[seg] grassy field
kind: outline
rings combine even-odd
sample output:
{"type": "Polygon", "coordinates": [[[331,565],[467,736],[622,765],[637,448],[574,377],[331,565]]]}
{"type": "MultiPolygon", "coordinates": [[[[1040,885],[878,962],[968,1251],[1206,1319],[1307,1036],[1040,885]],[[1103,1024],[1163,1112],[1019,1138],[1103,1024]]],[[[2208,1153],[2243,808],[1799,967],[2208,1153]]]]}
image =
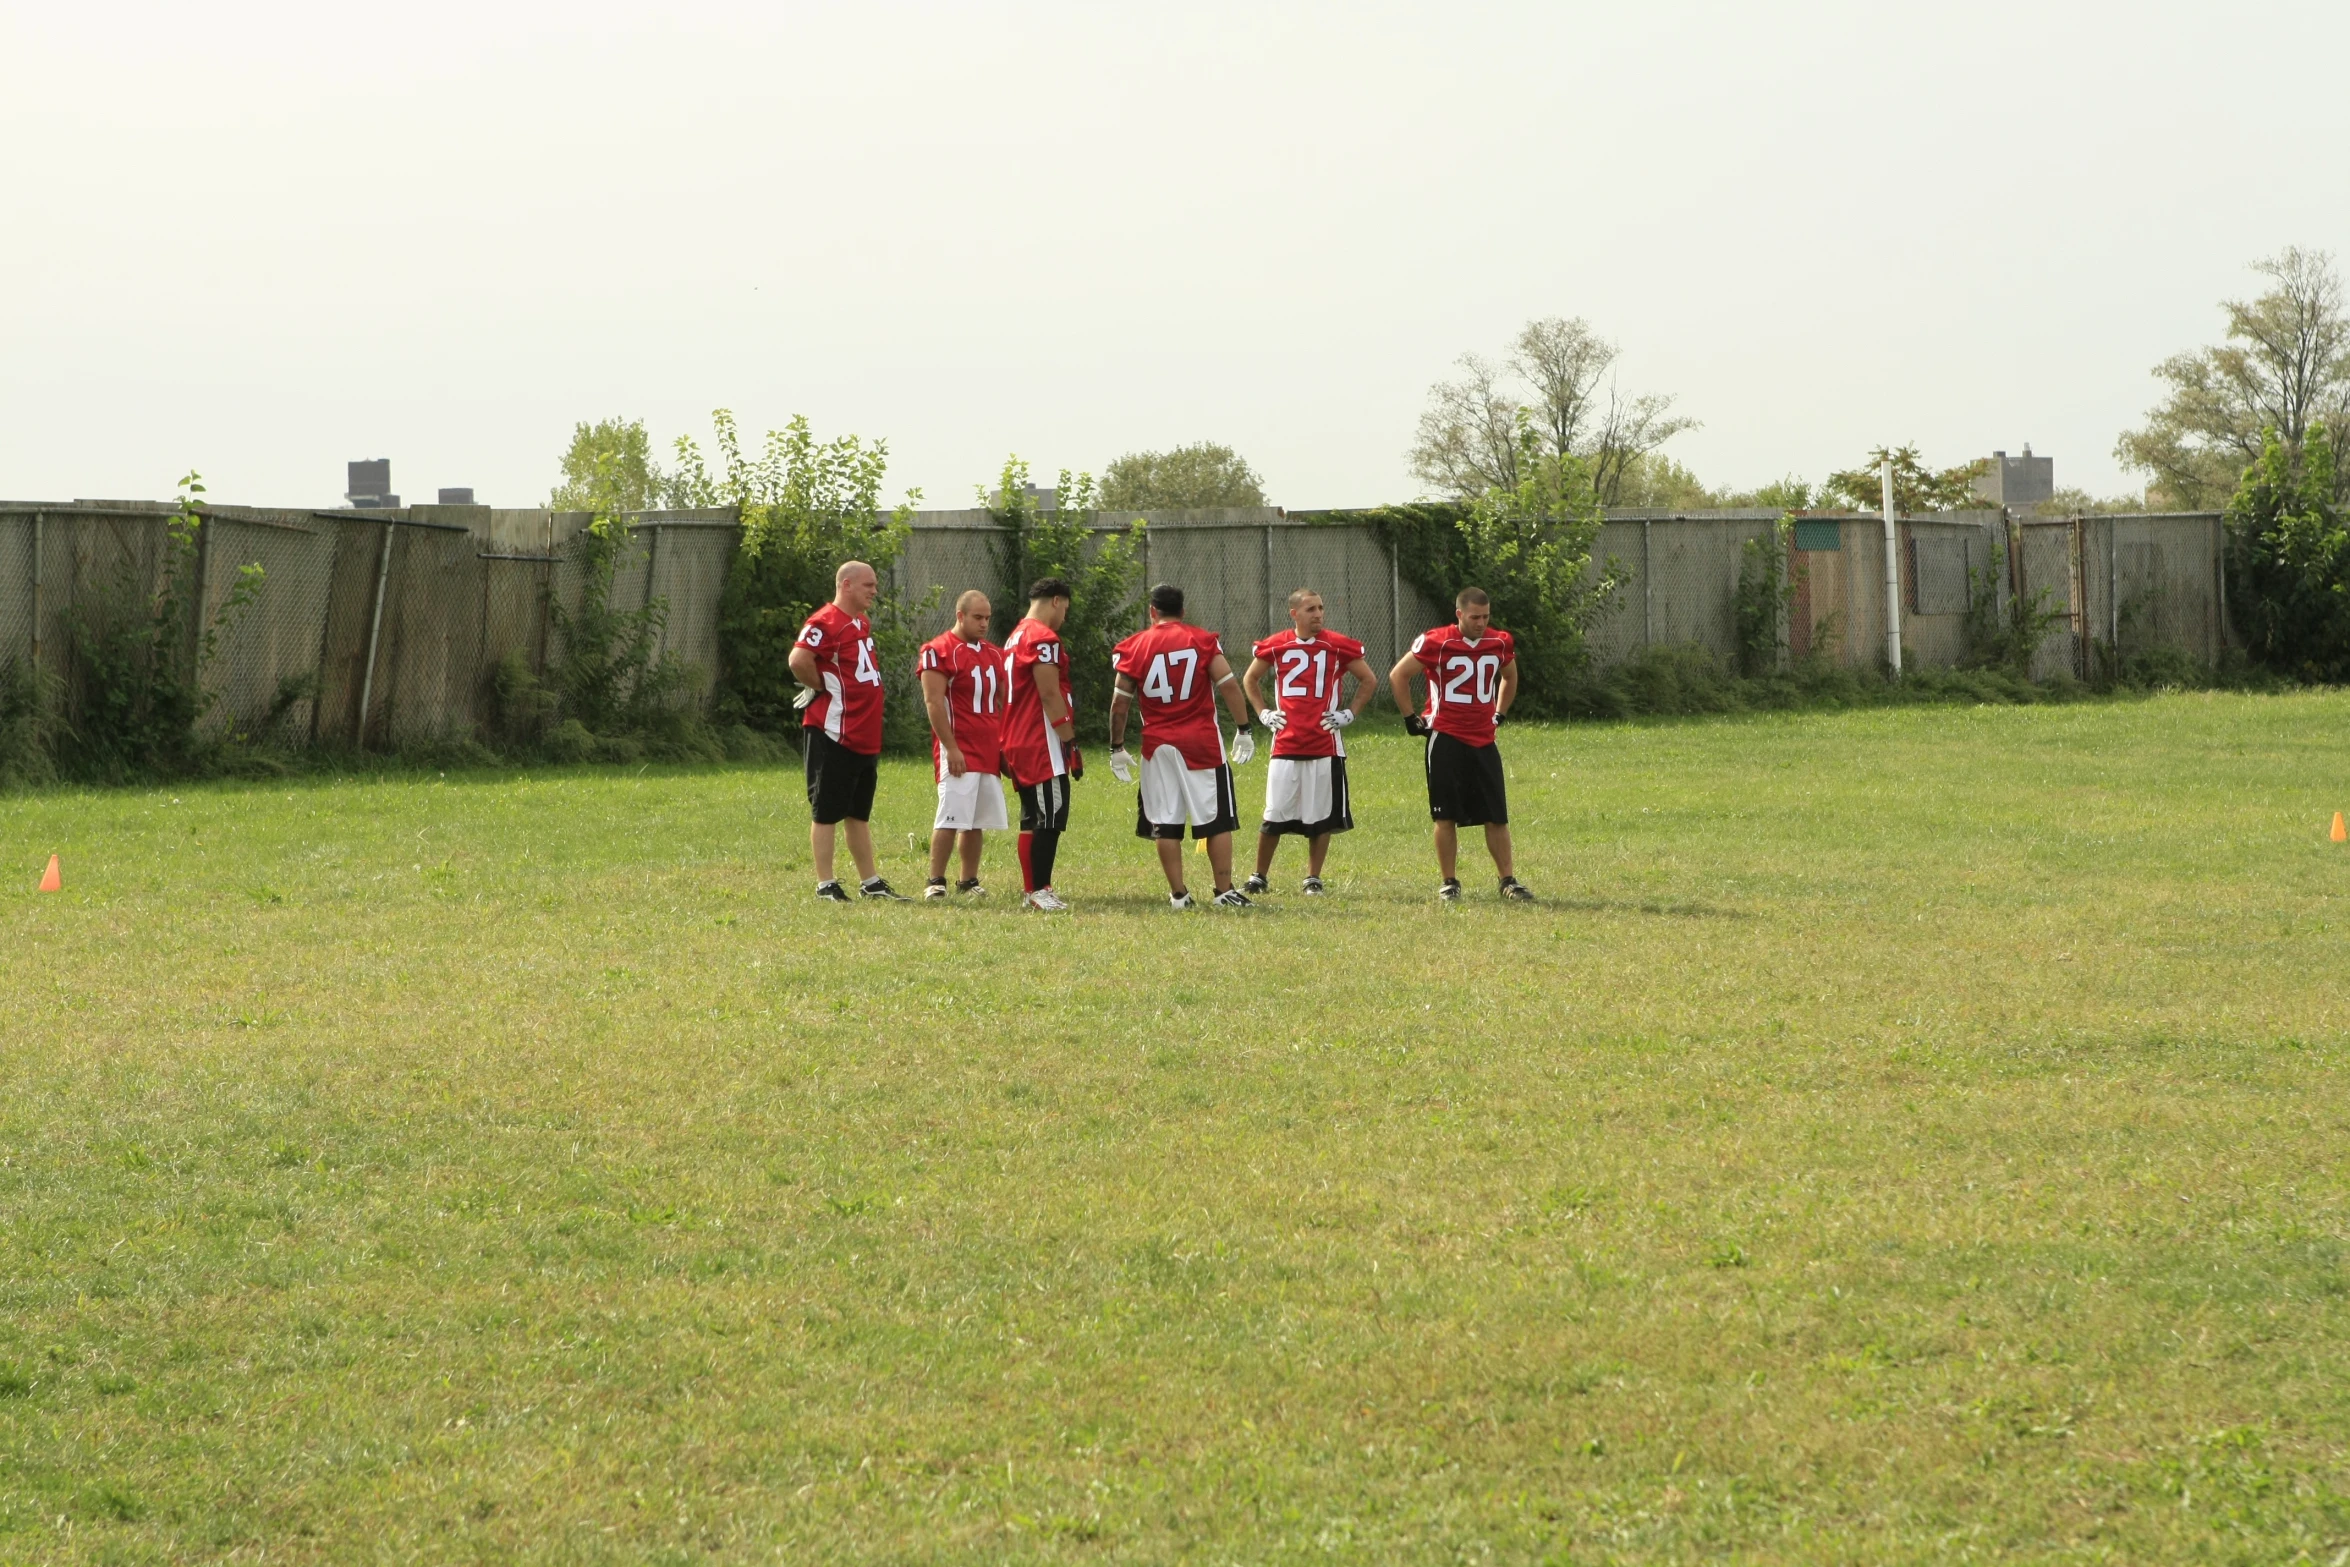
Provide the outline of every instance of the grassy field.
{"type": "MultiPolygon", "coordinates": [[[[1505,909],[1474,858],[1467,906],[1437,907],[1411,742],[1368,735],[1326,902],[1280,892],[1257,914],[1169,913],[1107,769],[1081,784],[1059,922],[995,907],[816,906],[795,773],[773,770],[477,775],[0,797],[0,1288],[0,1561],[1394,1560],[2343,1562],[2350,1545],[2350,856],[2324,830],[2350,798],[2350,697],[2180,695],[2115,706],[1949,709],[1507,733],[1523,873],[1545,903],[1505,909]],[[65,852],[66,892],[30,891],[49,851],[65,852]]],[[[930,809],[920,768],[892,766],[877,816],[901,886],[930,809]]]]}

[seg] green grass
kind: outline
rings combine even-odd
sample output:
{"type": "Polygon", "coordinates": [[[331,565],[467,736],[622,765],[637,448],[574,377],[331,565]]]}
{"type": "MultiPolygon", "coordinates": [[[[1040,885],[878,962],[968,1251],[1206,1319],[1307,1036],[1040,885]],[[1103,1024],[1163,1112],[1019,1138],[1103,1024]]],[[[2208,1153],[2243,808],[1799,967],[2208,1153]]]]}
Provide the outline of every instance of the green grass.
{"type": "MultiPolygon", "coordinates": [[[[796,774],[784,769],[457,775],[0,797],[0,1287],[0,1560],[1131,1560],[2338,1561],[2350,1544],[2349,855],[2324,835],[2350,790],[2350,697],[2189,695],[2094,707],[1901,710],[1506,734],[1530,910],[1502,908],[1474,857],[1466,907],[1437,908],[1410,743],[1368,735],[1327,902],[1280,894],[1259,915],[1170,914],[1107,769],[1081,784],[1059,923],[991,908],[815,906],[796,774]],[[50,849],[65,852],[66,892],[30,891],[50,849]]],[[[920,768],[891,765],[877,816],[901,884],[930,809],[920,768]]]]}

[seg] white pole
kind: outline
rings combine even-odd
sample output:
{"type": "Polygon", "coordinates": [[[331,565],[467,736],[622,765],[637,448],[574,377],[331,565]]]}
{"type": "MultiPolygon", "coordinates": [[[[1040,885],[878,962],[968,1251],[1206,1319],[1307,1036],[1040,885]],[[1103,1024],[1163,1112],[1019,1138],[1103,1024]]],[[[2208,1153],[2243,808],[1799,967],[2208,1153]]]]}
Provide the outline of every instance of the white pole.
{"type": "Polygon", "coordinates": [[[1882,458],[1881,471],[1885,578],[1886,658],[1890,672],[1898,676],[1902,669],[1900,579],[1892,458],[1889,452],[1882,458]]]}

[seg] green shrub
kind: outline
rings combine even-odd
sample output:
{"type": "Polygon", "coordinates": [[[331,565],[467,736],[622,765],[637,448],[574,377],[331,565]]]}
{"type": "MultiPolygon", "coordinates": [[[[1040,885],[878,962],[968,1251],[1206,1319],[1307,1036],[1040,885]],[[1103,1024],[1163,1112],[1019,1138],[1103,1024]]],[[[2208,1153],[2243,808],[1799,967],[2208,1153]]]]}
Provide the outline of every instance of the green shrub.
{"type": "Polygon", "coordinates": [[[2350,529],[2334,496],[2335,456],[2326,424],[2317,422],[2296,456],[2271,430],[2266,432],[2261,456],[2247,468],[2227,511],[2227,566],[2231,616],[2254,663],[2296,680],[2337,684],[2350,679],[2350,529]]]}
{"type": "Polygon", "coordinates": [[[12,657],[0,662],[0,788],[25,787],[51,782],[56,778],[55,747],[60,728],[53,684],[28,662],[12,657]]]}
{"type": "Polygon", "coordinates": [[[1739,582],[1734,592],[1733,615],[1739,674],[1750,678],[1766,674],[1779,666],[1786,644],[1787,611],[1793,595],[1787,558],[1793,519],[1783,516],[1768,535],[1746,539],[1742,544],[1739,582]]]}

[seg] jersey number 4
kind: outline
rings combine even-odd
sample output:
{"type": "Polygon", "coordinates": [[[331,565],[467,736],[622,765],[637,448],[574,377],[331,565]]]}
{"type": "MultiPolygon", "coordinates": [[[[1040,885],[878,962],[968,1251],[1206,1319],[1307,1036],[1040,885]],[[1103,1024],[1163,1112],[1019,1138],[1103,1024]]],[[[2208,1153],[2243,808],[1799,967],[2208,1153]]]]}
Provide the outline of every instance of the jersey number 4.
{"type": "Polygon", "coordinates": [[[869,637],[857,643],[854,678],[857,682],[876,685],[882,684],[882,676],[873,657],[874,642],[869,637]]]}
{"type": "Polygon", "coordinates": [[[1161,653],[1155,656],[1141,684],[1143,694],[1166,704],[1186,700],[1191,697],[1196,677],[1199,655],[1197,650],[1186,648],[1161,653]],[[1177,671],[1180,678],[1180,685],[1175,684],[1177,671]]]}
{"type": "Polygon", "coordinates": [[[1452,703],[1492,703],[1496,698],[1499,658],[1493,654],[1479,657],[1455,656],[1445,660],[1446,677],[1442,689],[1443,700],[1452,703]],[[1473,681],[1474,697],[1469,693],[1473,681]]]}

